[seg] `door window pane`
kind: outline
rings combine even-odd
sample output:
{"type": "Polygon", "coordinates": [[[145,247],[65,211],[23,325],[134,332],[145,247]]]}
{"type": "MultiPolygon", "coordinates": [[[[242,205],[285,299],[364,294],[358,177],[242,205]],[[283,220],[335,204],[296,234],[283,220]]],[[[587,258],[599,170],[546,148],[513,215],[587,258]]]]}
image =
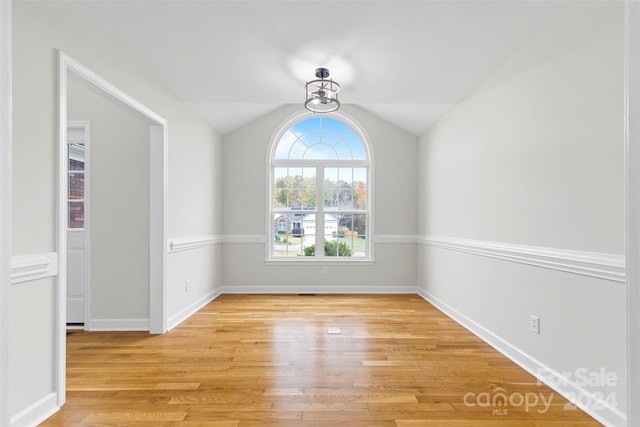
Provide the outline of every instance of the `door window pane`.
{"type": "Polygon", "coordinates": [[[84,229],[85,178],[85,145],[81,143],[70,143],[68,146],[68,190],[67,194],[68,202],[68,228],[73,229],[84,229]]]}
{"type": "Polygon", "coordinates": [[[84,200],[84,176],[85,178],[84,171],[80,172],[73,172],[69,173],[68,183],[69,187],[69,200],[84,200]]]}
{"type": "Polygon", "coordinates": [[[69,216],[68,214],[69,222],[68,227],[72,229],[79,229],[84,228],[84,201],[69,201],[68,206],[69,216]]]}

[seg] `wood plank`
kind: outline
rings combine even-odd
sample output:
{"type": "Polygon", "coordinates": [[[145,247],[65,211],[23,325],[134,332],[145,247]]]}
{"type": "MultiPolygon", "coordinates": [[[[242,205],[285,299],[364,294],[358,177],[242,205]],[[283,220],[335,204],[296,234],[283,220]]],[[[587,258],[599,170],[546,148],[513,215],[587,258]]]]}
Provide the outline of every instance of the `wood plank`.
{"type": "Polygon", "coordinates": [[[82,422],[91,423],[102,422],[106,422],[110,423],[142,421],[146,422],[167,421],[181,421],[186,417],[187,413],[173,412],[117,412],[102,413],[92,413],[82,420],[82,422]]]}
{"type": "Polygon", "coordinates": [[[152,335],[142,332],[78,332],[67,337],[67,404],[41,426],[82,426],[99,425],[207,427],[291,426],[310,427],[335,425],[355,427],[508,426],[590,427],[601,425],[581,411],[564,409],[567,401],[485,343],[416,295],[222,295],[166,335],[152,335]],[[465,402],[467,394],[494,393],[532,393],[553,398],[550,406],[514,407],[507,402],[496,402],[495,407],[465,402]],[[328,334],[328,328],[341,328],[341,334],[328,334]]]}

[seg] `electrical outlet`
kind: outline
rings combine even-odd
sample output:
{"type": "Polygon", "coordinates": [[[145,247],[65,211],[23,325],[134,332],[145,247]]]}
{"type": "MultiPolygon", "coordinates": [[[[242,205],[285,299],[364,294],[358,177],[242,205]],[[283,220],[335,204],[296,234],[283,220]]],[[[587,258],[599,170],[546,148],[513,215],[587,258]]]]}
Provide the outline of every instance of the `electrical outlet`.
{"type": "Polygon", "coordinates": [[[185,292],[188,292],[189,280],[186,280],[185,283],[185,292]]]}
{"type": "Polygon", "coordinates": [[[530,331],[536,334],[540,334],[540,317],[532,314],[530,317],[530,331]]]}
{"type": "Polygon", "coordinates": [[[327,274],[328,272],[328,266],[323,266],[322,270],[323,274],[327,274]]]}

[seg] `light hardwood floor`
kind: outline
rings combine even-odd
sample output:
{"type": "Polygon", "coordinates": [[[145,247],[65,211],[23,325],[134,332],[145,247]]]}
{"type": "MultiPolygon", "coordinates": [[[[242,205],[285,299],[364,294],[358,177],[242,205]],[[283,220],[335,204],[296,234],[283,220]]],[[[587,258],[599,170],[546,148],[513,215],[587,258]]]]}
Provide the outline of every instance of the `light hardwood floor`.
{"type": "Polygon", "coordinates": [[[97,333],[77,332],[68,337],[67,404],[42,426],[200,426],[221,427],[268,426],[415,427],[424,426],[601,426],[581,410],[565,408],[567,401],[547,387],[537,384],[536,379],[416,295],[222,295],[166,335],[151,335],[139,332],[97,333]],[[539,399],[538,405],[527,407],[522,399],[534,400],[539,399]],[[340,334],[329,333],[329,328],[340,328],[340,334]],[[541,399],[552,403],[545,407],[541,399]]]}

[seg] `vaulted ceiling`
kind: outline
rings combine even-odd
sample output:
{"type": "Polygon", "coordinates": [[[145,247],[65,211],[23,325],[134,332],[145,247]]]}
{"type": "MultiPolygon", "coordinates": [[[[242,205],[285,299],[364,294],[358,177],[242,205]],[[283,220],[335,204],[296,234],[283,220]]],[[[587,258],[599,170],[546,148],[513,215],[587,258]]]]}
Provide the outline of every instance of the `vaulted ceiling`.
{"type": "Polygon", "coordinates": [[[146,1],[142,0],[74,1],[49,0],[41,3],[31,1],[33,9],[72,25],[84,25],[88,30],[110,39],[132,55],[180,99],[194,108],[220,133],[224,134],[284,104],[304,102],[304,82],[314,78],[314,69],[320,66],[329,68],[332,77],[342,85],[341,102],[355,104],[418,136],[439,117],[467,95],[547,24],[566,8],[566,2],[513,0],[507,1],[438,1],[304,0],[288,1],[200,0],[146,1]]]}

